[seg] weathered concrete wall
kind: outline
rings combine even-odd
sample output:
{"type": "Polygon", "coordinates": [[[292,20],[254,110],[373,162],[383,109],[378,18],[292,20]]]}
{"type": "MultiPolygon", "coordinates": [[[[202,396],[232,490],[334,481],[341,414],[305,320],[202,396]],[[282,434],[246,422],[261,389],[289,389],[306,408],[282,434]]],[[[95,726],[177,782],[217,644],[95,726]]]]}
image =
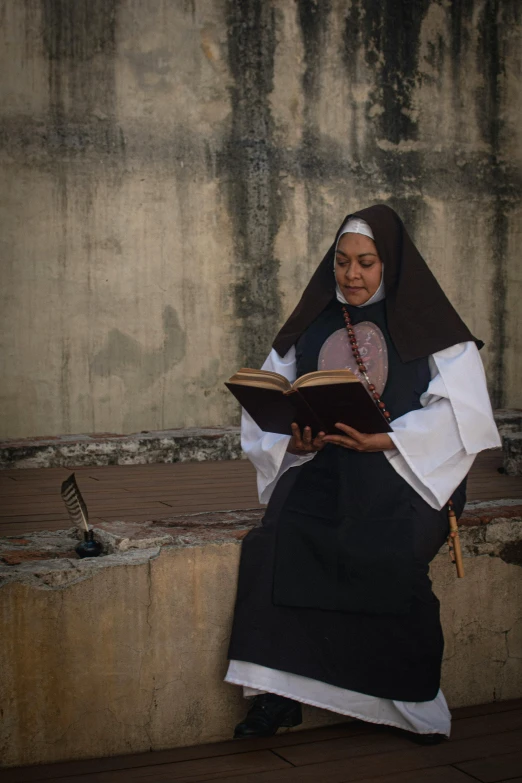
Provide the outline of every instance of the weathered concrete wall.
{"type": "Polygon", "coordinates": [[[237,407],[221,383],[239,364],[259,365],[273,336],[348,210],[384,200],[397,208],[452,299],[470,325],[488,344],[485,355],[495,406],[520,404],[522,335],[515,321],[522,283],[519,260],[522,206],[519,184],[522,139],[520,130],[522,9],[518,0],[403,0],[183,0],[0,0],[0,121],[2,272],[2,395],[0,403],[0,436],[15,437],[80,432],[121,432],[237,423],[237,407]]]}
{"type": "MultiPolygon", "coordinates": [[[[15,765],[160,749],[227,739],[245,709],[239,688],[223,683],[240,547],[237,539],[260,518],[261,511],[188,515],[166,527],[112,523],[97,532],[111,554],[94,560],[69,559],[75,541],[63,534],[34,534],[23,540],[0,540],[0,764],[15,765]]],[[[522,697],[522,594],[521,507],[515,500],[468,505],[461,532],[467,576],[459,581],[444,549],[431,564],[434,588],[441,601],[446,644],[442,686],[451,707],[522,697]]],[[[339,716],[307,707],[305,727],[338,721],[339,716]]]]}

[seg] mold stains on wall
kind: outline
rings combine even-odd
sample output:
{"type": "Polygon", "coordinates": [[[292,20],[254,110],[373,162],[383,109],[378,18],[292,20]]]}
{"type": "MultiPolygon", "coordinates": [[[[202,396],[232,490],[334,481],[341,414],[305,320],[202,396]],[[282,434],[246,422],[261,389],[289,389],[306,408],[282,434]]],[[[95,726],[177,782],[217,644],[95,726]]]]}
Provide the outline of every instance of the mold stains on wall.
{"type": "Polygon", "coordinates": [[[116,25],[119,0],[41,0],[42,39],[48,63],[50,113],[55,137],[50,139],[49,148],[58,147],[59,154],[69,156],[88,151],[93,148],[98,152],[111,153],[122,151],[123,141],[122,136],[115,126],[115,81],[116,25]]]}
{"type": "Polygon", "coordinates": [[[500,45],[499,36],[503,32],[499,28],[500,4],[499,0],[485,0],[478,24],[477,69],[483,78],[482,86],[478,89],[476,101],[478,110],[477,122],[483,138],[490,146],[493,156],[498,155],[501,123],[500,117],[501,85],[500,81],[503,70],[500,54],[500,45]]]}
{"type": "Polygon", "coordinates": [[[275,258],[274,247],[282,206],[278,188],[279,172],[278,156],[273,143],[273,126],[269,98],[272,89],[275,42],[275,20],[272,5],[262,0],[227,0],[227,17],[228,61],[233,80],[231,91],[232,115],[229,141],[221,158],[221,176],[226,183],[229,211],[234,228],[235,270],[234,306],[240,329],[238,345],[239,361],[249,366],[260,366],[264,360],[271,336],[277,331],[280,314],[280,297],[278,287],[279,261],[275,258]]]}
{"type": "Polygon", "coordinates": [[[494,407],[503,407],[505,398],[505,368],[507,341],[506,330],[508,314],[506,308],[508,231],[510,209],[514,204],[507,187],[509,180],[502,158],[502,90],[505,65],[501,44],[506,26],[519,24],[522,14],[518,0],[485,0],[478,22],[477,70],[482,74],[482,85],[477,92],[476,100],[478,125],[484,140],[490,147],[490,161],[491,194],[494,199],[494,215],[490,229],[490,256],[494,269],[492,284],[492,307],[490,313],[492,340],[494,344],[494,356],[490,376],[490,389],[494,407]]]}
{"type": "Polygon", "coordinates": [[[318,129],[314,117],[314,102],[318,99],[320,86],[319,81],[321,59],[325,51],[325,38],[328,28],[328,21],[331,10],[331,0],[298,0],[297,4],[299,20],[302,35],[305,66],[302,81],[303,92],[305,100],[305,113],[304,146],[309,148],[308,152],[313,152],[313,147],[318,137],[318,129]]]}
{"type": "Polygon", "coordinates": [[[114,77],[113,60],[115,52],[115,29],[117,0],[76,0],[72,3],[67,0],[42,0],[43,41],[49,64],[49,84],[52,113],[58,118],[82,116],[96,110],[109,116],[114,113],[114,77]]]}
{"type": "Polygon", "coordinates": [[[368,103],[368,109],[373,108],[372,117],[367,113],[368,135],[366,149],[361,152],[360,164],[368,164],[368,154],[370,150],[376,164],[383,191],[393,194],[388,202],[402,217],[410,232],[414,232],[415,226],[423,207],[419,185],[423,167],[420,154],[414,150],[405,151],[397,149],[399,143],[416,141],[418,133],[413,95],[419,81],[418,61],[421,28],[431,0],[420,0],[414,3],[385,0],[377,4],[370,0],[353,0],[345,16],[344,43],[345,50],[343,58],[349,82],[356,82],[358,78],[356,66],[360,50],[364,51],[364,59],[369,71],[373,76],[373,84],[368,103]]]}
{"type": "Polygon", "coordinates": [[[378,74],[375,101],[381,103],[383,110],[378,119],[384,138],[394,144],[417,137],[416,123],[412,113],[412,93],[416,83],[419,41],[422,22],[430,4],[430,0],[418,0],[414,2],[398,2],[394,0],[382,0],[378,3],[364,0],[361,10],[361,0],[354,0],[346,19],[346,40],[349,48],[356,30],[364,42],[368,67],[378,74]]]}
{"type": "Polygon", "coordinates": [[[505,370],[507,339],[506,332],[508,314],[506,310],[508,232],[509,224],[508,217],[502,206],[501,199],[496,199],[495,211],[490,230],[491,261],[494,266],[494,272],[492,280],[492,304],[490,312],[490,317],[493,352],[493,359],[490,370],[489,383],[492,404],[494,408],[503,408],[505,397],[505,370]]]}
{"type": "Polygon", "coordinates": [[[331,11],[331,0],[298,0],[297,5],[299,22],[301,30],[305,67],[302,79],[302,88],[304,99],[304,108],[303,117],[304,123],[302,141],[298,162],[299,172],[305,179],[305,186],[307,209],[307,218],[308,248],[311,255],[317,255],[324,239],[323,213],[317,200],[317,184],[329,180],[338,165],[338,155],[332,153],[331,145],[327,146],[322,138],[319,123],[320,119],[317,115],[317,102],[320,92],[320,74],[322,60],[326,50],[326,39],[331,11]]]}
{"type": "Polygon", "coordinates": [[[460,75],[461,75],[464,57],[470,45],[470,33],[472,22],[473,8],[475,4],[475,0],[453,0],[448,7],[448,12],[450,16],[450,30],[451,34],[449,43],[451,60],[451,69],[452,77],[451,82],[454,110],[459,114],[461,107],[460,91],[461,83],[460,75]]]}
{"type": "MultiPolygon", "coordinates": [[[[45,131],[43,160],[52,161],[51,169],[56,185],[56,212],[59,217],[59,229],[56,244],[57,284],[63,302],[66,296],[70,248],[74,242],[70,236],[71,214],[79,210],[88,234],[94,234],[91,214],[99,161],[119,161],[123,152],[123,138],[115,119],[115,82],[116,28],[119,0],[40,0],[41,38],[48,68],[49,114],[45,131]]],[[[70,329],[66,307],[60,311],[61,366],[59,390],[62,431],[71,431],[71,399],[72,375],[70,349],[70,329]]],[[[85,308],[89,308],[91,253],[87,247],[87,292],[85,308]]],[[[25,0],[26,9],[34,0],[25,0]]],[[[39,138],[32,128],[33,137],[39,138]]]]}

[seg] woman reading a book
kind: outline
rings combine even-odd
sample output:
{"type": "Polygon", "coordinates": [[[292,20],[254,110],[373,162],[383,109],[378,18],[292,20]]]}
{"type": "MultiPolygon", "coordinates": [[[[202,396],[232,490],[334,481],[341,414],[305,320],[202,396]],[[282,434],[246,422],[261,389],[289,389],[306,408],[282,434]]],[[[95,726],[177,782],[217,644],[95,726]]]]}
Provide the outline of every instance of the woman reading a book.
{"type": "Polygon", "coordinates": [[[408,731],[411,738],[423,743],[436,743],[450,734],[450,714],[439,686],[443,644],[438,601],[430,589],[429,564],[448,536],[448,502],[459,516],[465,503],[465,479],[478,451],[501,445],[490,405],[477,341],[457,314],[410,239],[398,215],[382,204],[361,211],[345,219],[333,244],[313,276],[298,305],[277,336],[263,369],[279,373],[291,382],[312,371],[348,368],[357,375],[392,430],[368,434],[340,421],[333,435],[293,425],[292,436],[262,431],[245,411],[242,420],[242,448],[256,467],[260,502],[269,502],[262,526],[249,532],[243,543],[227,681],[242,686],[251,703],[246,719],[236,727],[235,737],[270,736],[280,727],[300,724],[302,703],[408,731]]]}

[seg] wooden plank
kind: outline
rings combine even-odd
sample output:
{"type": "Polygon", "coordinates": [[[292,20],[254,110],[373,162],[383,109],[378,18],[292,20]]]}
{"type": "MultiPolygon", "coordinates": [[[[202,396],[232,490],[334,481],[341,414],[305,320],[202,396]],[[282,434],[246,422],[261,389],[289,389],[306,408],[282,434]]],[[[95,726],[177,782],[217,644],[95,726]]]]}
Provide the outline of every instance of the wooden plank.
{"type": "MultiPolygon", "coordinates": [[[[61,499],[60,487],[55,485],[40,485],[40,486],[28,488],[24,486],[17,486],[13,489],[6,490],[0,489],[0,497],[7,500],[26,497],[34,500],[36,497],[49,498],[56,497],[61,499]]],[[[109,483],[102,485],[93,481],[92,484],[87,484],[78,482],[82,493],[86,497],[103,496],[109,494],[121,495],[122,497],[128,495],[128,489],[120,488],[117,484],[113,485],[109,483]]]]}
{"type": "MultiPolygon", "coordinates": [[[[126,477],[156,473],[160,475],[189,475],[193,473],[202,474],[206,476],[214,476],[229,472],[231,466],[236,472],[247,473],[256,472],[251,462],[244,460],[224,460],[211,462],[173,463],[169,464],[157,463],[146,465],[120,466],[101,466],[93,468],[86,472],[89,476],[98,478],[111,476],[126,477]]],[[[79,478],[84,474],[79,473],[79,478]]]]}
{"type": "Polygon", "coordinates": [[[337,759],[352,759],[359,756],[384,753],[389,751],[406,750],[411,749],[411,741],[405,737],[380,728],[376,726],[372,733],[358,737],[343,738],[286,748],[278,748],[278,754],[293,765],[297,767],[331,761],[337,759]]]}
{"type": "Polygon", "coordinates": [[[0,535],[2,538],[7,537],[14,537],[16,538],[23,537],[32,533],[41,532],[47,532],[51,533],[62,530],[66,530],[72,526],[62,522],[47,522],[45,523],[28,524],[24,529],[23,525],[18,524],[14,525],[12,524],[0,526],[0,535]]]}
{"type": "Polygon", "coordinates": [[[9,476],[16,482],[22,482],[41,481],[43,477],[46,480],[62,481],[75,471],[71,469],[53,468],[37,468],[35,469],[23,469],[12,471],[9,476]]]}
{"type": "MultiPolygon", "coordinates": [[[[140,521],[153,522],[160,525],[165,518],[170,518],[170,516],[177,514],[179,510],[161,503],[160,511],[156,508],[141,508],[134,510],[124,510],[119,511],[112,509],[105,510],[101,509],[97,510],[98,518],[107,522],[117,521],[124,522],[133,522],[140,521]]],[[[180,513],[193,513],[193,508],[181,509],[180,513]]]]}
{"type": "MultiPolygon", "coordinates": [[[[107,513],[115,514],[118,513],[120,518],[130,512],[131,514],[135,511],[141,515],[149,513],[155,516],[161,515],[166,516],[172,507],[159,501],[147,500],[137,500],[134,502],[119,504],[97,504],[90,508],[100,517],[105,517],[107,513]]],[[[0,525],[3,521],[8,522],[25,521],[49,519],[69,519],[64,509],[57,508],[53,509],[45,509],[31,513],[30,508],[22,508],[19,512],[12,510],[0,515],[0,525]]]]}
{"type": "MultiPolygon", "coordinates": [[[[118,485],[117,489],[128,495],[136,495],[153,496],[154,494],[165,493],[180,497],[202,492],[206,494],[214,494],[222,492],[248,494],[257,494],[257,489],[255,481],[243,481],[229,482],[224,480],[210,484],[207,482],[196,482],[188,481],[176,483],[172,482],[158,483],[140,485],[135,482],[123,483],[118,485]]],[[[91,490],[91,495],[95,494],[91,490]]]]}
{"type": "Polygon", "coordinates": [[[250,740],[233,740],[226,742],[212,743],[168,750],[93,759],[82,760],[2,770],[2,783],[29,783],[42,780],[58,780],[64,777],[138,767],[153,768],[161,764],[206,758],[211,758],[274,748],[282,744],[287,745],[304,743],[344,736],[370,731],[370,725],[352,721],[341,724],[305,731],[296,730],[292,731],[287,730],[273,737],[250,740]]]}
{"type": "Polygon", "coordinates": [[[63,514],[51,513],[45,513],[41,514],[37,513],[33,514],[25,514],[20,516],[16,515],[7,516],[0,519],[0,526],[4,523],[13,523],[18,522],[20,523],[36,521],[57,521],[61,520],[65,521],[69,521],[69,518],[65,512],[63,514]]]}
{"type": "MultiPolygon", "coordinates": [[[[257,493],[257,488],[255,479],[253,476],[251,480],[222,480],[213,482],[188,480],[186,481],[143,484],[132,482],[119,484],[116,486],[126,493],[139,494],[150,494],[162,492],[168,492],[179,496],[193,493],[194,491],[210,493],[217,492],[224,489],[230,492],[257,493]]],[[[89,491],[93,494],[92,490],[89,491]]]]}
{"type": "Polygon", "coordinates": [[[151,510],[150,513],[140,512],[106,513],[98,512],[100,518],[104,521],[110,522],[113,521],[147,521],[154,522],[160,525],[165,519],[168,520],[173,516],[211,511],[240,511],[244,510],[244,504],[240,503],[236,505],[232,503],[226,503],[220,508],[216,509],[215,505],[203,506],[200,505],[196,506],[163,506],[165,513],[158,513],[151,510]]]}
{"type": "MultiPolygon", "coordinates": [[[[156,520],[181,514],[223,510],[259,509],[264,507],[258,502],[254,468],[249,462],[241,461],[159,464],[139,466],[105,466],[93,468],[83,467],[77,470],[79,485],[90,510],[97,518],[109,521],[121,520],[138,521],[156,520]]],[[[69,528],[69,522],[59,496],[59,487],[64,475],[69,475],[72,470],[63,468],[47,469],[9,470],[0,474],[12,489],[0,493],[3,503],[0,521],[0,528],[4,533],[8,524],[9,534],[28,533],[30,523],[34,530],[69,528]],[[13,527],[18,521],[21,526],[20,531],[13,527]],[[45,519],[48,524],[40,526],[45,519]]],[[[475,474],[477,491],[483,499],[522,496],[522,477],[502,477],[496,470],[502,459],[500,451],[479,455],[470,478],[470,487],[475,474]]]]}
{"type": "Polygon", "coordinates": [[[509,700],[497,701],[484,704],[455,708],[451,710],[452,718],[453,722],[466,718],[496,713],[522,709],[522,699],[513,699],[509,700]]]}
{"type": "Polygon", "coordinates": [[[517,486],[507,487],[489,486],[484,484],[475,492],[470,491],[468,494],[468,501],[514,499],[518,499],[522,498],[522,488],[517,486]]]}
{"type": "MultiPolygon", "coordinates": [[[[7,471],[0,473],[0,477],[6,477],[15,482],[20,483],[39,481],[62,480],[63,476],[75,472],[79,481],[88,479],[105,480],[130,478],[135,479],[140,477],[148,478],[153,474],[160,477],[169,477],[177,475],[184,478],[191,475],[211,478],[234,474],[243,476],[250,475],[255,476],[255,471],[251,463],[246,460],[228,460],[226,461],[164,464],[159,462],[149,465],[119,466],[103,466],[80,469],[44,469],[7,471]]],[[[502,482],[510,483],[514,482],[521,483],[521,477],[511,477],[499,474],[496,465],[491,464],[485,464],[479,467],[478,459],[469,475],[469,481],[473,482],[476,477],[481,479],[488,476],[502,482]]]]}
{"type": "MultiPolygon", "coordinates": [[[[28,486],[39,484],[60,484],[74,472],[78,482],[87,481],[103,482],[108,481],[135,480],[139,479],[146,480],[155,475],[160,481],[178,476],[181,480],[193,476],[201,476],[210,480],[229,474],[229,468],[222,468],[218,471],[209,471],[199,463],[190,471],[178,471],[175,466],[167,466],[169,471],[162,471],[159,465],[151,465],[147,471],[142,468],[134,467],[130,470],[121,469],[108,466],[99,469],[98,473],[81,474],[74,470],[70,470],[58,476],[50,476],[42,475],[46,469],[42,469],[42,474],[25,478],[14,477],[7,485],[28,486]]],[[[244,476],[252,475],[253,469],[251,465],[248,470],[233,468],[236,475],[244,476]]]]}
{"type": "Polygon", "coordinates": [[[57,779],[65,783],[89,783],[94,780],[98,783],[130,783],[136,781],[147,781],[151,783],[173,781],[180,783],[212,779],[219,779],[225,776],[248,775],[261,773],[270,775],[291,766],[269,750],[263,750],[239,754],[229,755],[207,759],[202,759],[163,764],[152,767],[137,767],[107,772],[99,772],[91,774],[68,776],[57,779]]]}
{"type": "MultiPolygon", "coordinates": [[[[102,497],[94,497],[89,498],[90,503],[89,510],[96,507],[127,507],[131,508],[140,504],[144,505],[148,504],[152,506],[161,501],[155,496],[144,496],[138,495],[134,496],[127,494],[113,496],[112,493],[108,493],[102,497]]],[[[21,509],[26,509],[38,513],[45,513],[49,510],[58,509],[65,512],[65,506],[61,497],[41,501],[39,498],[37,501],[20,498],[15,502],[10,501],[0,510],[0,516],[9,516],[21,509]]]]}
{"type": "MultiPolygon", "coordinates": [[[[175,475],[161,478],[163,477],[152,474],[148,477],[144,476],[124,476],[116,478],[112,477],[101,478],[97,481],[98,485],[110,485],[115,487],[136,486],[153,488],[157,486],[168,486],[199,485],[218,486],[223,482],[232,485],[248,485],[256,481],[255,475],[249,473],[245,475],[240,474],[230,475],[225,474],[215,476],[195,475],[183,476],[175,475]]],[[[79,486],[83,485],[78,481],[79,486]]]]}
{"type": "Polygon", "coordinates": [[[499,783],[503,780],[522,775],[522,751],[502,755],[498,754],[464,763],[456,764],[457,768],[463,771],[482,783],[499,783]]]}
{"type": "MultiPolygon", "coordinates": [[[[210,510],[215,511],[226,510],[227,506],[222,504],[226,501],[233,503],[237,507],[244,509],[253,508],[259,508],[260,504],[255,496],[241,492],[229,492],[224,490],[218,493],[196,493],[178,496],[165,493],[159,493],[152,495],[128,495],[112,497],[111,495],[101,498],[84,498],[90,513],[95,513],[100,509],[115,511],[145,507],[155,508],[159,504],[164,507],[179,506],[185,506],[196,511],[210,510]]],[[[62,516],[67,513],[63,502],[60,497],[48,503],[30,503],[21,499],[19,503],[10,503],[0,511],[0,519],[7,517],[27,516],[31,515],[35,517],[54,515],[62,516]]]]}
{"type": "MultiPolygon", "coordinates": [[[[178,781],[228,780],[237,783],[274,783],[290,781],[294,783],[315,783],[319,780],[329,783],[357,780],[361,783],[415,783],[463,783],[471,779],[464,767],[469,763],[455,760],[471,756],[470,764],[478,760],[475,754],[480,753],[480,762],[491,761],[483,755],[489,751],[496,753],[495,758],[509,762],[507,774],[511,775],[513,760],[519,753],[502,753],[521,742],[521,732],[515,732],[470,740],[445,743],[434,748],[418,748],[407,742],[408,750],[382,751],[383,745],[369,746],[368,754],[359,758],[353,757],[349,764],[340,759],[294,768],[288,766],[261,770],[257,765],[254,770],[247,767],[253,759],[248,760],[246,769],[239,764],[230,762],[231,756],[250,756],[264,748],[276,748],[280,761],[283,750],[295,745],[306,746],[314,742],[322,743],[334,739],[336,734],[352,737],[352,742],[358,741],[365,732],[381,737],[367,724],[352,722],[313,731],[295,732],[263,740],[239,741],[113,758],[81,761],[2,771],[2,783],[23,783],[40,780],[58,780],[64,783],[87,783],[91,780],[109,783],[141,780],[156,783],[169,780],[178,781]],[[204,758],[209,765],[198,766],[190,763],[204,758]],[[460,769],[456,770],[449,764],[455,764],[460,769]]],[[[503,779],[496,776],[490,780],[499,781],[503,779]]]]}
{"type": "MultiPolygon", "coordinates": [[[[110,500],[110,498],[93,501],[88,505],[89,512],[130,510],[143,508],[160,509],[165,510],[165,505],[170,506],[170,503],[166,503],[156,498],[129,497],[124,499],[115,498],[110,500]]],[[[0,510],[0,521],[6,517],[10,517],[26,516],[30,514],[39,515],[56,514],[61,515],[66,512],[63,502],[60,498],[58,501],[41,504],[20,503],[16,504],[9,504],[0,510]]]]}
{"type": "MultiPolygon", "coordinates": [[[[374,751],[362,756],[339,759],[285,769],[246,775],[238,774],[233,777],[222,779],[242,783],[319,783],[350,783],[370,778],[393,774],[398,775],[432,767],[439,767],[459,764],[493,753],[498,755],[517,752],[522,742],[522,730],[457,741],[450,741],[434,747],[421,747],[410,745],[410,750],[400,750],[378,753],[374,751]]],[[[194,777],[191,783],[198,783],[205,779],[201,777],[194,777]]],[[[278,756],[282,754],[282,748],[277,749],[278,756]]],[[[151,778],[155,781],[162,778],[151,778]]]]}
{"type": "MultiPolygon", "coordinates": [[[[373,734],[355,739],[338,739],[279,750],[280,755],[295,766],[317,763],[330,760],[364,755],[373,749],[374,753],[411,747],[411,741],[406,733],[393,733],[383,727],[380,734],[373,734]]],[[[459,740],[522,729],[522,709],[517,710],[471,717],[457,721],[452,728],[452,742],[459,740]]]]}
{"type": "MultiPolygon", "coordinates": [[[[189,497],[195,493],[209,495],[220,494],[257,495],[255,483],[240,482],[234,483],[228,483],[223,481],[212,485],[206,483],[186,482],[177,486],[170,483],[139,486],[135,482],[115,486],[108,484],[99,490],[80,486],[80,490],[85,498],[92,500],[114,497],[125,498],[142,496],[146,498],[161,494],[165,494],[175,497],[189,497]]],[[[63,503],[60,492],[55,488],[47,488],[32,492],[0,493],[2,504],[10,504],[27,502],[35,505],[39,503],[43,504],[59,500],[63,503]]]]}
{"type": "MultiPolygon", "coordinates": [[[[227,497],[238,500],[243,499],[251,500],[258,504],[257,492],[255,492],[250,489],[239,488],[235,489],[226,486],[222,486],[212,491],[204,488],[191,487],[190,492],[176,492],[169,488],[158,488],[153,492],[149,492],[137,490],[127,493],[120,499],[137,500],[154,500],[165,499],[168,501],[174,501],[192,504],[198,502],[198,497],[208,503],[216,499],[216,502],[220,502],[222,498],[227,497]]],[[[105,496],[90,497],[91,502],[99,501],[100,502],[106,499],[110,499],[111,495],[109,494],[105,496]]],[[[221,510],[222,506],[216,505],[214,510],[221,510]]]]}
{"type": "MultiPolygon", "coordinates": [[[[22,537],[34,532],[54,532],[58,530],[66,530],[73,527],[68,519],[66,521],[62,520],[52,521],[33,522],[27,523],[4,523],[0,524],[0,537],[22,537]]],[[[105,521],[100,518],[96,517],[91,517],[90,522],[94,527],[105,521]]]]}
{"type": "Polygon", "coordinates": [[[361,779],[358,783],[472,783],[475,779],[452,766],[442,766],[433,768],[416,770],[412,772],[387,775],[379,775],[378,777],[366,778],[361,779]]]}
{"type": "MultiPolygon", "coordinates": [[[[170,487],[157,488],[155,495],[162,495],[181,500],[187,501],[201,494],[205,496],[206,499],[216,497],[226,496],[237,497],[251,497],[255,494],[257,502],[257,493],[253,493],[251,489],[242,487],[232,488],[225,485],[217,487],[211,491],[203,487],[198,489],[197,485],[189,487],[191,491],[186,493],[182,492],[177,492],[170,487]]],[[[136,495],[131,494],[130,497],[136,497],[141,496],[145,498],[150,497],[154,497],[154,494],[136,492],[136,495]]]]}

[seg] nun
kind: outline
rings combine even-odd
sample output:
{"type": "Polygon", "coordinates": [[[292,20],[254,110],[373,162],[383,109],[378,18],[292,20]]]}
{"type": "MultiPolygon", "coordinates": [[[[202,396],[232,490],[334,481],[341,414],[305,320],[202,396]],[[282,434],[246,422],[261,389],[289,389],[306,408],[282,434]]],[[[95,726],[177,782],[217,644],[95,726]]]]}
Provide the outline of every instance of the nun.
{"type": "Polygon", "coordinates": [[[411,240],[399,216],[387,205],[377,205],[347,216],[294,311],[279,332],[263,368],[283,375],[290,381],[314,370],[348,368],[356,373],[392,427],[390,434],[364,434],[338,422],[338,434],[312,436],[309,428],[292,427],[292,437],[262,431],[244,411],[241,429],[242,448],[256,468],[260,503],[268,503],[262,526],[249,532],[243,542],[226,682],[241,686],[249,702],[248,713],[235,730],[235,738],[271,736],[280,728],[300,725],[302,703],[369,722],[404,729],[416,743],[435,744],[450,736],[451,716],[439,683],[444,641],[439,616],[439,602],[432,591],[428,566],[447,538],[449,503],[459,517],[465,504],[465,479],[479,451],[500,446],[478,349],[482,346],[458,315],[411,240]]]}

